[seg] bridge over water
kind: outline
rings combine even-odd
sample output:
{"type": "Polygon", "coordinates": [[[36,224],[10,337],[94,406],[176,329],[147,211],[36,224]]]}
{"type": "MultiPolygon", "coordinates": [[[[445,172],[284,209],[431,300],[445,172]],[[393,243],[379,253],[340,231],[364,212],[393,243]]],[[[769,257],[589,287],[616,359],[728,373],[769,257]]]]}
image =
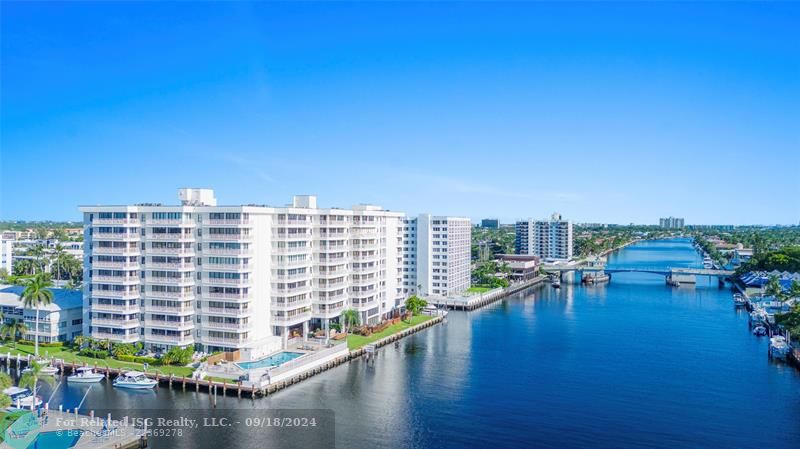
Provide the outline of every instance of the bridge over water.
{"type": "Polygon", "coordinates": [[[667,283],[675,285],[696,283],[696,276],[702,276],[717,277],[721,281],[734,275],[734,271],[730,270],[711,269],[703,268],[671,267],[614,266],[610,267],[600,264],[595,265],[580,265],[546,266],[543,268],[546,272],[556,274],[562,275],[569,272],[578,272],[583,280],[587,274],[592,279],[599,279],[608,280],[614,273],[646,273],[660,275],[666,278],[667,283]],[[608,274],[608,278],[604,277],[608,274]]]}

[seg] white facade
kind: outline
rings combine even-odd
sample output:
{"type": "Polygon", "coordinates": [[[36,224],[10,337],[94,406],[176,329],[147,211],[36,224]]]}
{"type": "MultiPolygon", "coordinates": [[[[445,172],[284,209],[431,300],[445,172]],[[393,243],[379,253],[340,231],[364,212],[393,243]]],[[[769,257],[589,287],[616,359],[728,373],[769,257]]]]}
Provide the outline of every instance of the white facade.
{"type": "Polygon", "coordinates": [[[4,268],[10,276],[13,272],[13,250],[15,239],[11,238],[8,238],[4,235],[0,240],[0,268],[4,268]]]}
{"type": "Polygon", "coordinates": [[[564,220],[559,213],[554,213],[549,220],[524,220],[516,223],[516,233],[515,248],[517,254],[536,255],[543,259],[566,260],[573,258],[573,224],[568,220],[564,220]]]}
{"type": "Polygon", "coordinates": [[[403,287],[406,294],[445,296],[461,293],[470,287],[471,232],[472,226],[469,218],[461,217],[433,216],[429,214],[422,214],[417,217],[405,219],[404,240],[405,255],[403,263],[403,287]]]}
{"type": "Polygon", "coordinates": [[[296,196],[291,205],[284,207],[254,206],[217,206],[212,191],[201,189],[181,189],[181,206],[144,205],[82,207],[85,225],[85,334],[117,341],[142,341],[150,349],[195,345],[206,352],[240,350],[244,359],[254,359],[283,347],[290,336],[303,336],[315,328],[326,329],[348,308],[359,312],[362,322],[378,322],[404,300],[401,279],[403,214],[361,204],[350,209],[318,209],[314,196],[296,196]]]}

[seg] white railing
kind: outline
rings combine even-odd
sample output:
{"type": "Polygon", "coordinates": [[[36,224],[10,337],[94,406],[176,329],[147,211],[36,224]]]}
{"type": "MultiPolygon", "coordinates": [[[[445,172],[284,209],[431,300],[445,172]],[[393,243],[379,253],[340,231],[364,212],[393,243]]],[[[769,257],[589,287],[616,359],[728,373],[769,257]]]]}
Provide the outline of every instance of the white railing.
{"type": "Polygon", "coordinates": [[[207,248],[202,251],[206,254],[215,255],[252,255],[252,249],[236,248],[207,248]]]}
{"type": "Polygon", "coordinates": [[[185,330],[194,328],[194,323],[191,321],[174,321],[162,320],[146,319],[144,322],[145,326],[156,327],[164,327],[177,330],[185,330]]]}
{"type": "Polygon", "coordinates": [[[194,343],[194,339],[190,336],[179,336],[157,335],[145,335],[144,339],[147,341],[165,342],[170,343],[181,345],[188,345],[194,343]]]}
{"type": "Polygon", "coordinates": [[[93,261],[91,266],[94,269],[112,268],[117,269],[137,270],[141,267],[138,262],[124,262],[102,261],[93,261]]]}
{"type": "Polygon", "coordinates": [[[202,266],[205,271],[213,270],[232,271],[249,270],[251,265],[247,264],[209,264],[211,263],[202,265],[202,266]]]}
{"type": "Polygon", "coordinates": [[[196,310],[192,307],[168,306],[158,306],[149,305],[145,306],[145,312],[160,312],[176,314],[181,314],[192,313],[196,310]]]}
{"type": "Polygon", "coordinates": [[[198,310],[201,314],[208,313],[219,314],[229,316],[247,316],[251,315],[250,309],[244,308],[245,309],[234,308],[206,307],[198,310]]]}
{"type": "Polygon", "coordinates": [[[135,320],[133,319],[129,320],[107,319],[91,318],[91,325],[106,325],[119,327],[130,326],[139,326],[139,320],[135,320]]]}
{"type": "Polygon", "coordinates": [[[271,302],[271,306],[276,310],[287,311],[294,310],[311,306],[312,302],[310,298],[304,300],[292,301],[290,302],[277,300],[273,298],[271,302]]]}
{"type": "Polygon", "coordinates": [[[194,294],[192,291],[186,292],[160,291],[148,290],[144,293],[146,297],[161,298],[180,298],[188,300],[194,298],[194,294]]]}
{"type": "Polygon", "coordinates": [[[221,329],[231,330],[238,331],[245,331],[253,329],[253,324],[249,322],[245,323],[228,323],[216,322],[207,320],[203,320],[202,324],[204,328],[221,329]]]}
{"type": "Polygon", "coordinates": [[[92,240],[109,240],[116,241],[131,240],[138,239],[139,234],[135,233],[103,233],[97,232],[92,234],[92,240]]]}
{"type": "Polygon", "coordinates": [[[92,222],[91,221],[92,225],[107,225],[130,224],[139,224],[139,219],[123,218],[118,219],[116,218],[108,219],[98,218],[94,218],[92,222]]]}
{"type": "Polygon", "coordinates": [[[92,251],[93,254],[121,254],[125,253],[134,254],[138,254],[140,251],[138,247],[109,247],[93,246],[92,251]]]}
{"type": "Polygon", "coordinates": [[[105,332],[93,331],[91,334],[93,338],[100,339],[104,339],[121,342],[134,342],[139,340],[139,334],[133,334],[123,335],[105,332]]]}
{"type": "Polygon", "coordinates": [[[141,279],[137,276],[120,276],[98,275],[93,275],[92,278],[93,281],[100,281],[116,283],[138,283],[141,279]]]}
{"type": "Polygon", "coordinates": [[[283,316],[273,315],[272,318],[273,323],[281,325],[291,325],[298,324],[311,319],[311,312],[310,311],[301,313],[291,316],[283,316]]]}
{"type": "Polygon", "coordinates": [[[91,311],[103,312],[124,313],[138,313],[140,309],[139,305],[127,305],[101,304],[95,303],[91,305],[91,311]]]}
{"type": "Polygon", "coordinates": [[[181,255],[190,255],[194,253],[194,249],[190,247],[188,248],[150,248],[146,250],[147,253],[156,254],[181,255]]]}
{"type": "Polygon", "coordinates": [[[238,219],[210,219],[202,224],[205,226],[214,225],[249,225],[251,220],[243,218],[238,219]]]}
{"type": "Polygon", "coordinates": [[[249,279],[241,278],[237,279],[225,278],[203,278],[202,283],[205,285],[217,285],[221,284],[228,285],[249,285],[252,281],[249,279]]]}
{"type": "Polygon", "coordinates": [[[214,337],[205,335],[200,337],[203,342],[230,344],[241,345],[246,343],[248,339],[247,337],[241,337],[237,338],[233,337],[214,337]]]}
{"type": "Polygon", "coordinates": [[[95,297],[111,298],[126,299],[136,299],[140,297],[140,293],[137,291],[124,291],[102,290],[93,287],[92,296],[95,297]]]}
{"type": "Polygon", "coordinates": [[[180,219],[149,219],[144,223],[148,226],[161,226],[165,225],[184,226],[194,226],[195,222],[190,220],[180,219]]]}
{"type": "Polygon", "coordinates": [[[155,277],[151,276],[146,278],[145,282],[150,284],[169,285],[189,285],[194,284],[194,278],[190,277],[180,277],[182,278],[174,277],[155,277]]]}
{"type": "Polygon", "coordinates": [[[188,263],[181,263],[159,262],[154,262],[150,261],[152,262],[146,263],[146,267],[150,269],[155,268],[174,269],[178,270],[189,269],[193,269],[195,268],[194,264],[188,263]]]}
{"type": "Polygon", "coordinates": [[[201,295],[207,298],[226,299],[235,300],[241,301],[242,300],[252,299],[250,294],[234,293],[224,293],[210,292],[206,292],[201,295]]]}
{"type": "Polygon", "coordinates": [[[204,238],[211,241],[244,241],[252,239],[252,235],[248,234],[225,234],[209,233],[204,238]]]}
{"type": "Polygon", "coordinates": [[[151,233],[147,236],[150,240],[169,241],[181,241],[185,242],[190,241],[194,241],[195,238],[193,234],[177,233],[151,233]]]}

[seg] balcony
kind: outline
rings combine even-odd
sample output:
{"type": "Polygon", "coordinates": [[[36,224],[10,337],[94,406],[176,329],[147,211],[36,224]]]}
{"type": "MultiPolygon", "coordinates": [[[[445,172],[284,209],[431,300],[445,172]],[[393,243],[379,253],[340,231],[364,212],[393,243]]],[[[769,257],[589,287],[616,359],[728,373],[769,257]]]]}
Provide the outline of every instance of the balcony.
{"type": "Polygon", "coordinates": [[[239,263],[240,264],[214,264],[208,263],[202,265],[203,271],[227,271],[234,272],[251,271],[251,265],[239,263]]]}
{"type": "Polygon", "coordinates": [[[101,282],[111,283],[116,284],[138,284],[141,278],[137,276],[120,276],[98,275],[92,275],[92,281],[101,282]]]}
{"type": "Polygon", "coordinates": [[[344,300],[346,301],[349,295],[345,292],[340,293],[328,296],[322,297],[320,296],[314,301],[321,304],[327,304],[332,302],[336,302],[344,300]]]}
{"type": "Polygon", "coordinates": [[[179,218],[174,219],[148,219],[145,223],[148,227],[157,226],[173,226],[192,227],[196,225],[195,221],[179,218]]]}
{"type": "Polygon", "coordinates": [[[201,323],[202,327],[208,329],[218,329],[232,331],[236,332],[239,331],[243,332],[253,329],[253,324],[249,322],[230,323],[224,322],[219,322],[204,320],[201,323]]]}
{"type": "Polygon", "coordinates": [[[195,270],[195,265],[191,263],[182,263],[160,262],[152,262],[152,261],[145,264],[148,269],[160,269],[177,270],[181,271],[186,270],[195,270]]]}
{"type": "Polygon", "coordinates": [[[317,288],[318,290],[323,291],[335,290],[348,287],[348,280],[341,280],[343,281],[323,283],[320,282],[317,288]]]}
{"type": "Polygon", "coordinates": [[[280,326],[290,326],[302,323],[311,319],[312,315],[311,311],[307,311],[291,316],[286,316],[272,315],[272,324],[280,326]]]}
{"type": "Polygon", "coordinates": [[[139,341],[139,337],[138,333],[129,334],[125,335],[107,332],[103,332],[95,330],[91,332],[91,337],[96,339],[109,340],[113,342],[126,343],[131,343],[139,341]]]}
{"type": "Polygon", "coordinates": [[[213,343],[229,345],[242,345],[248,342],[248,337],[245,335],[234,337],[223,337],[203,335],[200,339],[202,343],[213,343]]]}
{"type": "Polygon", "coordinates": [[[109,269],[132,270],[139,270],[141,265],[137,262],[125,262],[103,261],[93,261],[91,265],[91,269],[109,269]]]}
{"type": "Polygon", "coordinates": [[[307,218],[283,219],[278,219],[276,224],[283,226],[283,225],[294,226],[309,226],[313,224],[312,220],[308,216],[307,218]]]}
{"type": "Polygon", "coordinates": [[[93,226],[110,225],[138,225],[140,222],[138,218],[94,218],[91,223],[93,226]]]}
{"type": "Polygon", "coordinates": [[[191,335],[185,336],[159,335],[155,335],[149,334],[144,337],[144,340],[149,343],[163,343],[177,345],[189,345],[194,344],[194,340],[191,335]]]}
{"type": "Polygon", "coordinates": [[[193,321],[176,321],[162,320],[146,319],[144,323],[146,327],[153,327],[169,329],[176,330],[190,330],[195,328],[193,321]]]}
{"type": "Polygon", "coordinates": [[[310,294],[312,291],[312,286],[309,284],[306,285],[289,287],[288,286],[280,287],[273,285],[273,290],[277,296],[293,296],[303,294],[310,294]]]}
{"type": "Polygon", "coordinates": [[[189,256],[194,254],[194,250],[192,247],[174,248],[155,248],[151,247],[145,251],[149,254],[159,254],[172,255],[189,256]]]}
{"type": "Polygon", "coordinates": [[[106,241],[135,241],[139,239],[139,233],[108,233],[94,232],[91,237],[93,241],[97,241],[101,240],[106,241]]]}
{"type": "Polygon", "coordinates": [[[193,299],[195,295],[194,295],[193,291],[184,291],[180,292],[148,290],[143,294],[149,298],[161,298],[178,299],[189,300],[193,299]]]}
{"type": "Polygon", "coordinates": [[[95,318],[91,318],[91,325],[98,325],[109,326],[117,328],[130,328],[139,326],[139,319],[131,319],[127,320],[106,318],[107,319],[95,318]]]}
{"type": "Polygon", "coordinates": [[[167,285],[178,286],[189,286],[194,285],[195,281],[193,277],[155,277],[151,276],[144,279],[147,284],[167,285]]]}
{"type": "Polygon", "coordinates": [[[252,250],[243,248],[223,248],[225,249],[217,248],[210,248],[206,247],[203,251],[204,254],[213,255],[231,255],[235,256],[240,255],[252,255],[252,250]]]}
{"type": "Polygon", "coordinates": [[[274,280],[285,281],[310,280],[312,276],[310,272],[304,272],[306,273],[286,274],[274,274],[273,276],[274,280]]]}
{"type": "Polygon", "coordinates": [[[242,301],[251,299],[251,294],[247,293],[227,293],[209,292],[205,292],[201,295],[205,298],[230,300],[237,301],[242,301]]]}
{"type": "Polygon", "coordinates": [[[375,265],[363,267],[354,267],[351,269],[353,274],[354,273],[367,273],[376,272],[380,270],[381,268],[379,265],[375,264],[375,265]]]}
{"type": "Polygon", "coordinates": [[[252,283],[250,279],[242,278],[235,279],[231,278],[202,278],[202,285],[211,286],[217,286],[221,285],[232,286],[248,286],[252,283]]]}
{"type": "Polygon", "coordinates": [[[141,252],[138,247],[110,247],[92,246],[92,255],[114,255],[118,254],[133,255],[137,255],[141,252]]]}
{"type": "Polygon", "coordinates": [[[147,313],[156,312],[166,313],[176,315],[183,315],[192,314],[195,312],[195,308],[192,306],[183,305],[185,306],[170,306],[160,305],[158,306],[147,304],[144,309],[147,313]]]}
{"type": "Polygon", "coordinates": [[[205,240],[212,241],[252,241],[252,235],[240,233],[241,234],[226,234],[208,233],[204,237],[205,240]]]}
{"type": "Polygon", "coordinates": [[[303,300],[288,301],[277,299],[274,296],[271,302],[271,307],[276,310],[285,311],[289,311],[307,307],[311,306],[312,301],[310,297],[303,300]]]}
{"type": "Polygon", "coordinates": [[[303,247],[294,247],[290,248],[284,247],[272,247],[272,254],[283,255],[287,255],[306,254],[310,253],[313,249],[309,246],[305,246],[303,247]]]}
{"type": "Polygon", "coordinates": [[[253,315],[248,308],[209,307],[206,307],[197,311],[202,315],[207,314],[221,315],[224,316],[241,317],[253,315]]]}
{"type": "Polygon", "coordinates": [[[203,226],[214,226],[223,225],[242,226],[246,226],[251,224],[249,218],[240,218],[238,219],[210,219],[206,222],[203,223],[203,226]]]}
{"type": "Polygon", "coordinates": [[[306,241],[311,239],[311,233],[277,233],[275,239],[281,241],[306,241]]]}
{"type": "Polygon", "coordinates": [[[344,304],[338,306],[329,306],[324,308],[319,306],[320,305],[315,305],[312,310],[312,315],[316,318],[334,318],[338,316],[343,312],[345,308],[344,304]]]}
{"type": "Polygon", "coordinates": [[[313,262],[310,258],[306,260],[290,261],[285,260],[281,261],[275,261],[276,266],[282,268],[308,267],[313,266],[313,262]]]}
{"type": "Polygon", "coordinates": [[[97,284],[93,284],[91,295],[94,297],[125,299],[126,300],[133,299],[137,299],[141,296],[138,290],[134,291],[128,291],[106,290],[98,289],[97,284]]]}
{"type": "Polygon", "coordinates": [[[150,240],[163,241],[192,242],[196,240],[193,234],[183,233],[150,233],[145,237],[150,240]]]}
{"type": "Polygon", "coordinates": [[[381,260],[380,254],[362,254],[360,255],[352,255],[352,261],[362,263],[377,262],[381,260]]]}
{"type": "Polygon", "coordinates": [[[351,302],[352,306],[357,310],[362,311],[373,308],[377,306],[379,302],[377,298],[373,298],[373,299],[365,301],[353,299],[351,302]]]}
{"type": "Polygon", "coordinates": [[[369,286],[377,284],[380,280],[376,277],[377,278],[361,279],[353,279],[350,283],[354,286],[369,286]]]}
{"type": "Polygon", "coordinates": [[[136,313],[140,312],[140,307],[138,304],[130,305],[126,305],[104,304],[92,303],[90,310],[93,312],[108,312],[121,314],[136,313]]]}

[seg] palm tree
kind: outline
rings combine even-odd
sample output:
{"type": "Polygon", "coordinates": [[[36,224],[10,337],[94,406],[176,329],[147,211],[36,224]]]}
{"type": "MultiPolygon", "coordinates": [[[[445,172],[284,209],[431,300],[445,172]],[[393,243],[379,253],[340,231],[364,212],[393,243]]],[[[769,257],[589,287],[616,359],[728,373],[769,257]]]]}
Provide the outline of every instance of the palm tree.
{"type": "Polygon", "coordinates": [[[68,254],[63,246],[59,242],[55,247],[51,256],[51,261],[55,262],[56,266],[56,280],[61,280],[61,269],[62,263],[68,254]]]}
{"type": "Polygon", "coordinates": [[[33,399],[31,406],[31,410],[35,409],[37,387],[40,380],[41,380],[53,387],[55,382],[54,378],[41,374],[42,366],[33,359],[29,364],[26,370],[25,369],[20,379],[19,384],[20,388],[29,388],[32,392],[33,399]]]}
{"type": "Polygon", "coordinates": [[[773,275],[774,276],[770,276],[765,286],[765,291],[766,295],[775,297],[777,299],[783,301],[784,297],[783,289],[777,276],[773,275]]]}
{"type": "MultiPolygon", "coordinates": [[[[13,382],[10,376],[6,373],[0,371],[0,392],[12,386],[13,382]]],[[[0,408],[6,408],[12,405],[11,399],[7,394],[0,393],[0,408]]]]}
{"type": "Polygon", "coordinates": [[[28,331],[28,327],[23,321],[19,320],[14,320],[9,323],[5,323],[0,326],[0,337],[5,338],[11,338],[16,342],[18,336],[24,336],[28,331]]]}
{"type": "Polygon", "coordinates": [[[796,280],[793,280],[791,284],[789,289],[788,296],[792,298],[796,298],[800,299],[800,281],[796,280]]]}
{"type": "Polygon", "coordinates": [[[343,311],[341,315],[341,319],[343,320],[344,328],[344,332],[347,333],[353,328],[351,327],[359,325],[360,319],[359,315],[357,311],[353,309],[348,309],[343,311]]]}
{"type": "Polygon", "coordinates": [[[39,310],[42,305],[48,305],[52,303],[54,298],[53,292],[47,288],[52,286],[52,283],[44,273],[39,273],[29,282],[23,291],[21,297],[24,307],[29,308],[35,308],[36,312],[35,331],[35,357],[39,355],[38,335],[39,333],[39,310]]]}

